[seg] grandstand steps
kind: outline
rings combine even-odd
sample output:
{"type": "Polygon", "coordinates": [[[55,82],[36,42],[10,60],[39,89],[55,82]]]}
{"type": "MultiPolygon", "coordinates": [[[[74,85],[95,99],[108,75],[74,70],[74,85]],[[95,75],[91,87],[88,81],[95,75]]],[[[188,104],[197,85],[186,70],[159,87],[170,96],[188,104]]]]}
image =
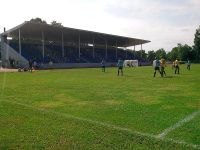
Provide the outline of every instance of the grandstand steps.
{"type": "Polygon", "coordinates": [[[19,68],[19,67],[21,68],[28,67],[28,60],[24,57],[21,55],[14,49],[9,45],[6,43],[4,42],[2,43],[3,47],[2,53],[4,53],[4,55],[1,55],[5,57],[2,57],[2,62],[3,62],[2,66],[9,67],[15,67],[19,68]],[[11,59],[12,61],[14,64],[11,64],[11,59]],[[14,65],[16,66],[11,66],[14,65]]]}

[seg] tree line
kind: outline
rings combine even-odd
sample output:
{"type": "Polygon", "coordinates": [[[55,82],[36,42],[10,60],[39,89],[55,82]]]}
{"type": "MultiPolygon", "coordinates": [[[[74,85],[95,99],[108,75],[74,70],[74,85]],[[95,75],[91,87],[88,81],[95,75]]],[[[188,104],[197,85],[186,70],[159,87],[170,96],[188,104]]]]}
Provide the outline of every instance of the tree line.
{"type": "MultiPolygon", "coordinates": [[[[36,17],[38,18],[32,18],[30,21],[30,22],[43,24],[47,24],[47,21],[40,19],[42,18],[36,17]]],[[[56,22],[58,21],[53,20],[50,24],[50,25],[59,27],[63,27],[62,23],[56,22]]]]}
{"type": "MultiPolygon", "coordinates": [[[[158,50],[154,51],[155,50],[149,51],[147,51],[149,52],[140,56],[145,56],[146,57],[142,57],[148,61],[152,62],[155,58],[159,58],[159,59],[163,58],[170,61],[175,61],[173,60],[178,59],[182,61],[186,61],[189,60],[193,62],[200,62],[200,25],[199,28],[196,29],[196,32],[194,36],[194,45],[192,46],[190,46],[186,44],[182,44],[178,43],[176,47],[172,48],[173,49],[169,52],[167,52],[162,48],[158,50]]],[[[143,54],[145,52],[144,50],[143,54]]]]}

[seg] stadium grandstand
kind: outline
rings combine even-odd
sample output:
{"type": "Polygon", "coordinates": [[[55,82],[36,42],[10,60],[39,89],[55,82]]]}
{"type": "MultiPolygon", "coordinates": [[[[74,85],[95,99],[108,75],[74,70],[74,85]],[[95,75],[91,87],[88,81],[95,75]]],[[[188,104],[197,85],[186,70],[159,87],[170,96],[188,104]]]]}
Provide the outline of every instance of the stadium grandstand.
{"type": "Polygon", "coordinates": [[[48,24],[43,24],[27,21],[9,30],[5,31],[1,34],[1,53],[2,65],[5,67],[12,67],[16,68],[28,66],[28,61],[31,60],[37,62],[38,68],[57,68],[80,67],[97,67],[103,58],[107,61],[107,65],[111,66],[115,64],[118,58],[125,59],[136,59],[140,61],[143,61],[141,57],[136,55],[135,50],[135,45],[141,45],[141,50],[143,44],[150,42],[151,41],[139,39],[127,37],[96,32],[77,29],[66,27],[53,26],[48,24]],[[134,50],[129,49],[127,48],[134,46],[134,50]]]}

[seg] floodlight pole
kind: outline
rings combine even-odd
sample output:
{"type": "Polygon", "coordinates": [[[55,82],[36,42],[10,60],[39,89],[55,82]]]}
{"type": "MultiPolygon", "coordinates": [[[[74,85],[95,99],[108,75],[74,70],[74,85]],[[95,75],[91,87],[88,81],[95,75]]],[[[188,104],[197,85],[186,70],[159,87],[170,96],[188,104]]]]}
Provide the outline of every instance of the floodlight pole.
{"type": "Polygon", "coordinates": [[[93,58],[95,58],[95,48],[94,37],[93,40],[93,58]]]}
{"type": "Polygon", "coordinates": [[[21,56],[21,30],[19,28],[18,32],[19,36],[18,35],[19,39],[19,52],[21,56]]]}
{"type": "Polygon", "coordinates": [[[62,34],[62,57],[64,57],[64,42],[63,31],[62,34]]]}
{"type": "Polygon", "coordinates": [[[79,47],[78,56],[80,59],[80,33],[79,36],[79,47]]]}
{"type": "Polygon", "coordinates": [[[43,62],[44,60],[44,52],[45,54],[44,50],[45,52],[44,45],[44,32],[42,30],[42,50],[43,62]]]}

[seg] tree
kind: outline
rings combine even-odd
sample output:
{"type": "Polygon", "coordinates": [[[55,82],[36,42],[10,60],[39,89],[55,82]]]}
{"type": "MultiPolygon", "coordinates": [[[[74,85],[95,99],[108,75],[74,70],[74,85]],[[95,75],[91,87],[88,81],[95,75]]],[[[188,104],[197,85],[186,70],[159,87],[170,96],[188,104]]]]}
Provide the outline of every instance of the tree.
{"type": "Polygon", "coordinates": [[[194,41],[194,50],[196,54],[196,59],[199,63],[200,59],[200,25],[199,27],[196,31],[194,41]]]}
{"type": "Polygon", "coordinates": [[[164,49],[162,48],[160,49],[155,52],[156,58],[161,59],[162,58],[166,59],[167,57],[166,58],[166,53],[164,49]]]}
{"type": "Polygon", "coordinates": [[[193,47],[192,48],[189,52],[188,56],[189,60],[193,60],[193,62],[196,58],[196,53],[193,47]]]}
{"type": "Polygon", "coordinates": [[[41,19],[42,18],[36,17],[38,18],[32,18],[30,21],[30,22],[43,24],[47,24],[47,22],[46,21],[41,19]]]}
{"type": "Polygon", "coordinates": [[[178,59],[184,61],[188,60],[186,59],[193,60],[194,58],[194,52],[192,48],[193,47],[188,46],[187,44],[183,45],[181,44],[177,44],[177,46],[172,49],[172,51],[167,54],[168,59],[174,61],[172,60],[178,59]]]}
{"type": "Polygon", "coordinates": [[[170,53],[170,58],[169,59],[173,61],[177,59],[180,59],[179,54],[178,47],[174,47],[170,53]]]}
{"type": "Polygon", "coordinates": [[[147,59],[149,62],[153,62],[153,60],[154,60],[156,55],[154,51],[152,50],[153,51],[148,51],[147,58],[147,59]]]}
{"type": "Polygon", "coordinates": [[[63,27],[62,23],[60,23],[56,21],[52,21],[51,24],[53,26],[59,27],[63,27]]]}
{"type": "Polygon", "coordinates": [[[146,55],[145,50],[138,50],[140,51],[136,51],[137,56],[140,57],[145,60],[147,59],[147,53],[146,55]]]}
{"type": "Polygon", "coordinates": [[[191,47],[186,44],[184,45],[178,44],[179,56],[180,59],[186,61],[188,59],[192,60],[191,59],[190,54],[192,50],[192,47],[191,47]]]}

